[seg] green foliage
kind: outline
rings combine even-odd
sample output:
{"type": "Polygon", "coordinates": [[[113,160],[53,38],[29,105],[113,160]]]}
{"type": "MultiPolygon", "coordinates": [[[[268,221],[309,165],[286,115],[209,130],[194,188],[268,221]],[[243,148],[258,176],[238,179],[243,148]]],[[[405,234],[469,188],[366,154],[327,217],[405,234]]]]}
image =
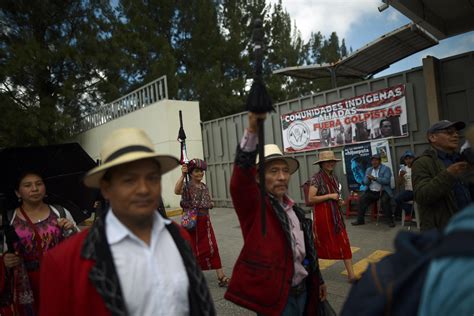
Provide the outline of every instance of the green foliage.
{"type": "Polygon", "coordinates": [[[104,55],[108,41],[106,24],[102,22],[111,16],[110,7],[99,0],[81,1],[44,0],[40,1],[14,0],[5,0],[0,2],[0,14],[2,22],[0,37],[0,85],[1,111],[8,114],[0,116],[0,146],[34,144],[44,144],[62,141],[68,135],[68,131],[73,119],[90,110],[93,106],[102,102],[101,92],[96,88],[103,79],[99,65],[108,56],[104,55]]]}
{"type": "Polygon", "coordinates": [[[278,102],[331,88],[329,78],[310,81],[271,74],[278,69],[291,66],[337,62],[348,54],[344,38],[341,45],[335,31],[327,38],[316,30],[305,42],[280,2],[271,6],[264,0],[120,0],[116,1],[90,0],[5,0],[0,3],[0,112],[0,146],[56,143],[68,139],[72,123],[82,116],[95,111],[98,105],[109,102],[163,75],[167,76],[169,98],[175,99],[199,100],[202,120],[205,121],[242,111],[254,72],[253,66],[252,23],[257,18],[262,18],[265,34],[264,57],[264,79],[274,102],[278,102]]]}

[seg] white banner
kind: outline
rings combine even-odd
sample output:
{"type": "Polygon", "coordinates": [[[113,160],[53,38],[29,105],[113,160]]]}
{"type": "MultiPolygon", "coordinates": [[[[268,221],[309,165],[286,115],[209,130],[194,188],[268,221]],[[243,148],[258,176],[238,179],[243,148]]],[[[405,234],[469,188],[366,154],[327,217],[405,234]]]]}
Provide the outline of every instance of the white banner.
{"type": "Polygon", "coordinates": [[[288,153],[293,152],[300,152],[353,144],[374,140],[408,136],[405,84],[392,87],[330,104],[285,114],[281,116],[284,151],[288,153]]]}

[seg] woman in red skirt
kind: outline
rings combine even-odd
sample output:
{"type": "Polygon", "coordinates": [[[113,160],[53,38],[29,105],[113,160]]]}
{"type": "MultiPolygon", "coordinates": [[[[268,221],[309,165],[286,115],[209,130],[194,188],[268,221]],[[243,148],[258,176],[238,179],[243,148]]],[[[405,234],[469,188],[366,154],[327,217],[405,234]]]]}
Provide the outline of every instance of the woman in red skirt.
{"type": "Polygon", "coordinates": [[[185,227],[188,231],[191,237],[193,251],[202,270],[216,270],[219,287],[225,287],[229,284],[230,280],[224,273],[213,228],[210,219],[209,211],[213,206],[209,191],[207,187],[202,181],[207,165],[205,161],[195,158],[190,161],[187,165],[183,163],[182,170],[182,174],[178,180],[175,187],[175,193],[182,196],[181,205],[185,213],[191,211],[197,215],[194,227],[185,227]],[[190,174],[190,179],[185,181],[186,174],[190,174]]]}
{"type": "Polygon", "coordinates": [[[319,159],[314,164],[319,164],[321,170],[312,176],[308,194],[310,203],[314,203],[314,220],[313,229],[315,237],[315,244],[319,259],[336,259],[343,260],[348,274],[349,283],[355,279],[352,262],[352,254],[341,210],[340,208],[342,201],[340,194],[340,184],[334,173],[335,164],[341,159],[337,159],[332,151],[323,151],[319,155],[319,159]]]}

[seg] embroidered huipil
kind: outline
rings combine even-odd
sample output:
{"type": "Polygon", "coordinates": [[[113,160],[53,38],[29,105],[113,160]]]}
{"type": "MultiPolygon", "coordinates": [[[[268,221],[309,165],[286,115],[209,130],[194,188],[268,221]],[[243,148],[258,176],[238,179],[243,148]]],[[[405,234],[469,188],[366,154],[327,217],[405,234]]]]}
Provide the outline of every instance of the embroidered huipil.
{"type": "Polygon", "coordinates": [[[30,271],[34,271],[39,269],[39,260],[44,252],[54,247],[63,240],[61,230],[57,225],[58,216],[51,211],[47,218],[37,223],[34,223],[35,227],[40,235],[40,247],[38,250],[38,245],[34,239],[35,232],[31,228],[27,221],[16,215],[12,223],[12,224],[20,240],[20,242],[15,245],[15,248],[23,259],[27,270],[30,271]]]}

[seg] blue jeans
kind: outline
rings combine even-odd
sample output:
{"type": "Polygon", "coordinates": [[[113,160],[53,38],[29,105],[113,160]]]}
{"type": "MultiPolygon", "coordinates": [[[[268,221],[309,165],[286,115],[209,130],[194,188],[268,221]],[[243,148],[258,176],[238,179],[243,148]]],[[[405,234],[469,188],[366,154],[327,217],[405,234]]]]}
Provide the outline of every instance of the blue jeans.
{"type": "Polygon", "coordinates": [[[398,207],[402,208],[406,213],[411,214],[412,208],[413,208],[413,204],[407,203],[405,202],[413,201],[414,197],[413,191],[405,190],[406,191],[402,191],[395,197],[395,201],[398,207]]]}
{"type": "Polygon", "coordinates": [[[307,292],[306,290],[298,296],[297,297],[289,295],[287,303],[281,315],[284,316],[302,316],[304,313],[307,296],[307,292]]]}

